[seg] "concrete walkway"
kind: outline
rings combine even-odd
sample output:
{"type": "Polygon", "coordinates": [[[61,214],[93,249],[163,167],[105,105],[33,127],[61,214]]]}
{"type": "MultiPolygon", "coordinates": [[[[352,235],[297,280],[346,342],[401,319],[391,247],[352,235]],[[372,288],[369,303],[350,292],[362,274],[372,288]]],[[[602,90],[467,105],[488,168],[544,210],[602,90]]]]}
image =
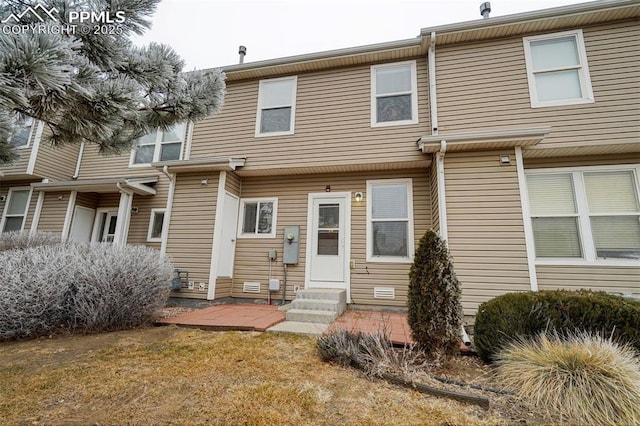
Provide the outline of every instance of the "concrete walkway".
{"type": "Polygon", "coordinates": [[[278,306],[258,304],[221,304],[189,312],[175,317],[157,320],[157,324],[166,325],[171,324],[213,330],[228,330],[289,332],[310,335],[319,335],[327,330],[342,329],[355,332],[360,331],[370,333],[379,332],[385,332],[390,334],[392,342],[396,344],[405,344],[411,342],[411,334],[407,322],[407,315],[403,313],[390,312],[354,311],[348,310],[332,324],[294,323],[285,320],[286,312],[278,310],[278,306]]]}

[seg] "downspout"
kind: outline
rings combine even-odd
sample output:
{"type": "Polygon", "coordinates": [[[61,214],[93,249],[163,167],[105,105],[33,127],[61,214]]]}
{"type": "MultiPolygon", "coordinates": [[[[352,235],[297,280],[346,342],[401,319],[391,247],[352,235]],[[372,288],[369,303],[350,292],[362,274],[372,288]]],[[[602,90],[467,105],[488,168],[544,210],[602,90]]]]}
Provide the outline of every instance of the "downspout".
{"type": "Polygon", "coordinates": [[[438,187],[438,207],[440,226],[440,237],[447,242],[448,239],[448,230],[447,219],[446,202],[445,179],[444,160],[447,147],[446,140],[441,140],[440,150],[435,153],[438,187]]]}
{"type": "Polygon", "coordinates": [[[436,69],[435,62],[436,58],[435,54],[436,38],[436,33],[431,31],[431,39],[428,54],[427,65],[428,63],[429,87],[430,108],[431,116],[431,135],[438,135],[438,125],[437,102],[436,79],[436,69]]]}
{"type": "Polygon", "coordinates": [[[77,180],[79,176],[79,173],[81,165],[82,158],[85,147],[85,143],[83,140],[80,145],[74,174],[72,177],[73,180],[77,180]]]}
{"type": "Polygon", "coordinates": [[[171,217],[176,182],[175,175],[170,174],[168,171],[168,166],[165,165],[162,169],[162,173],[168,178],[170,182],[167,201],[165,214],[162,232],[161,243],[161,254],[166,254],[170,221],[171,217]]]}

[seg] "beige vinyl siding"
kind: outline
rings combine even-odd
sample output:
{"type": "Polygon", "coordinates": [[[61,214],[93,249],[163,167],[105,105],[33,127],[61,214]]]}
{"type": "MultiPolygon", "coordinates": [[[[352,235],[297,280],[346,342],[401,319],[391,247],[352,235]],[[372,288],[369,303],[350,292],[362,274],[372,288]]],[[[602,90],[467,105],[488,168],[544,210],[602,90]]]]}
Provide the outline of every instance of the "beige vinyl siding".
{"type": "Polygon", "coordinates": [[[217,278],[216,281],[215,296],[215,300],[223,297],[230,297],[232,293],[233,279],[231,278],[217,278]]]}
{"type": "Polygon", "coordinates": [[[41,142],[39,148],[34,168],[34,175],[41,176],[48,178],[53,181],[57,180],[62,181],[71,180],[75,172],[79,150],[79,144],[65,145],[58,147],[54,147],[47,143],[41,142]]]}
{"type": "Polygon", "coordinates": [[[640,297],[640,266],[632,267],[580,266],[564,266],[536,265],[539,290],[546,290],[565,289],[572,290],[587,289],[595,291],[604,291],[612,293],[625,294],[633,294],[637,297],[640,297]]]}
{"type": "Polygon", "coordinates": [[[637,143],[640,137],[640,58],[637,51],[640,44],[640,27],[637,21],[608,24],[583,28],[586,49],[595,103],[531,109],[522,37],[517,37],[450,46],[440,46],[437,56],[437,76],[439,129],[441,134],[515,127],[519,128],[544,125],[552,127],[552,131],[539,146],[547,144],[594,143],[637,143]]]}
{"type": "Polygon", "coordinates": [[[61,235],[66,215],[70,196],[70,192],[66,192],[47,192],[46,191],[37,229],[41,231],[53,232],[61,235]]]}
{"type": "Polygon", "coordinates": [[[127,242],[130,244],[143,244],[160,250],[161,242],[147,242],[148,233],[152,209],[166,209],[168,191],[169,187],[169,179],[165,176],[161,174],[160,179],[154,188],[157,190],[156,195],[145,196],[135,194],[132,203],[132,207],[138,207],[138,212],[131,215],[127,242]]]}
{"type": "Polygon", "coordinates": [[[236,174],[232,172],[228,172],[226,176],[226,191],[234,195],[239,196],[241,192],[241,188],[242,184],[241,177],[236,174]]]}
{"type": "Polygon", "coordinates": [[[189,271],[189,279],[195,282],[194,290],[183,289],[173,295],[180,297],[206,298],[210,271],[214,227],[219,179],[219,172],[212,172],[208,174],[177,174],[173,205],[170,222],[170,231],[167,243],[167,254],[171,256],[176,267],[189,271]],[[208,179],[208,186],[201,185],[201,179],[208,179]],[[205,289],[200,291],[199,286],[201,282],[205,284],[205,289]]]}
{"type": "Polygon", "coordinates": [[[529,277],[523,221],[516,168],[515,164],[501,167],[498,156],[507,152],[502,150],[493,152],[465,153],[447,153],[445,159],[445,177],[449,246],[454,260],[455,270],[462,287],[462,300],[465,314],[474,315],[479,304],[503,293],[530,289],[529,277]]]}
{"type": "Polygon", "coordinates": [[[640,153],[633,153],[629,154],[604,155],[594,156],[561,157],[557,158],[524,158],[524,167],[527,169],[548,168],[565,167],[588,166],[614,165],[621,164],[633,164],[640,163],[640,153]]]}
{"type": "Polygon", "coordinates": [[[98,152],[98,148],[93,145],[87,145],[84,150],[79,175],[79,179],[91,179],[111,177],[130,177],[153,176],[161,174],[156,169],[150,166],[143,166],[129,167],[130,155],[130,151],[119,155],[103,155],[98,152]]]}
{"type": "Polygon", "coordinates": [[[107,208],[111,210],[118,210],[120,199],[120,193],[115,192],[113,193],[101,193],[97,194],[97,208],[107,208]]]}
{"type": "Polygon", "coordinates": [[[371,100],[370,65],[360,66],[298,75],[295,122],[295,134],[285,136],[255,137],[256,118],[259,80],[228,82],[225,104],[221,112],[195,124],[191,153],[191,159],[218,156],[247,156],[247,161],[242,171],[247,173],[254,170],[312,166],[329,166],[410,161],[423,161],[424,157],[417,151],[415,142],[428,128],[428,95],[425,57],[417,58],[418,102],[419,124],[371,128],[371,100]]]}
{"type": "MultiPolygon", "coordinates": [[[[331,185],[331,192],[365,192],[365,199],[359,203],[351,201],[351,252],[350,259],[356,261],[356,267],[351,270],[351,303],[396,306],[406,306],[409,264],[366,263],[366,181],[372,179],[413,178],[414,232],[416,243],[431,225],[430,214],[431,206],[429,179],[429,169],[396,172],[325,174],[297,176],[294,181],[289,177],[244,177],[242,183],[242,198],[278,198],[276,238],[237,238],[232,296],[237,297],[266,298],[269,270],[268,249],[278,250],[278,260],[272,264],[272,277],[284,280],[282,253],[284,237],[284,227],[298,225],[300,230],[299,264],[288,266],[286,298],[293,299],[294,286],[304,287],[307,228],[308,193],[324,193],[326,185],[331,185]],[[373,299],[373,286],[393,287],[396,291],[396,300],[373,299]],[[262,291],[260,295],[242,292],[243,282],[261,282],[262,291]]],[[[282,292],[277,292],[272,297],[282,299],[282,292]]]]}
{"type": "Polygon", "coordinates": [[[79,206],[95,209],[97,205],[98,201],[98,193],[78,193],[76,199],[76,205],[79,206]]]}

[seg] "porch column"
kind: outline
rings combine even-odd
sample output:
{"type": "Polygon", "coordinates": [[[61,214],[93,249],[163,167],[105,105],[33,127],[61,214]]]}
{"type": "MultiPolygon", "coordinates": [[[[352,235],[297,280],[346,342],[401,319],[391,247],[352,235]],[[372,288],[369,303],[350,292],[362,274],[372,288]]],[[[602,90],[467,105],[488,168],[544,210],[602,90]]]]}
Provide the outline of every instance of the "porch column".
{"type": "Polygon", "coordinates": [[[63,225],[61,237],[61,241],[63,242],[67,241],[70,232],[71,224],[73,217],[77,195],[77,191],[71,191],[70,194],[66,213],[65,218],[63,225]]]}
{"type": "Polygon", "coordinates": [[[126,245],[127,242],[131,213],[133,193],[120,188],[120,199],[117,217],[116,228],[113,243],[122,246],[126,245]]]}

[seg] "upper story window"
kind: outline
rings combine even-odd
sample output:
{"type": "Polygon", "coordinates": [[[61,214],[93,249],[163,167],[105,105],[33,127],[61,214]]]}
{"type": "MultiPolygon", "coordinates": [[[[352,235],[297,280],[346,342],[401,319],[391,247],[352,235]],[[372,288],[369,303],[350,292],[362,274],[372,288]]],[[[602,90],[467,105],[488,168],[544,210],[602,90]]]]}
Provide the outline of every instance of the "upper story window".
{"type": "Polygon", "coordinates": [[[28,147],[31,137],[33,127],[33,119],[30,117],[26,117],[21,123],[17,123],[16,119],[16,130],[9,139],[9,143],[15,148],[24,148],[28,147]]]}
{"type": "Polygon", "coordinates": [[[416,72],[416,61],[405,62],[371,66],[371,127],[410,124],[418,123],[417,79],[416,72]]]}
{"type": "Polygon", "coordinates": [[[537,259],[579,259],[590,261],[616,259],[640,259],[640,193],[638,187],[638,177],[640,167],[608,168],[565,169],[559,172],[551,171],[530,171],[527,177],[531,221],[536,255],[537,259]]]}
{"type": "Polygon", "coordinates": [[[2,232],[20,231],[23,229],[30,196],[30,189],[26,188],[13,188],[9,190],[7,201],[1,222],[2,232]]]}
{"type": "Polygon", "coordinates": [[[412,183],[411,179],[384,179],[367,181],[367,260],[376,262],[410,262],[414,254],[412,183]]]}
{"type": "Polygon", "coordinates": [[[131,157],[130,165],[147,165],[153,162],[173,160],[178,160],[181,158],[182,146],[185,139],[186,129],[186,123],[179,123],[164,131],[158,129],[142,137],[137,140],[137,146],[133,149],[131,157]]]}
{"type": "Polygon", "coordinates": [[[294,133],[295,113],[297,82],[297,77],[290,77],[266,80],[260,81],[259,86],[256,127],[255,136],[264,136],[287,135],[294,133]]]}
{"type": "Polygon", "coordinates": [[[582,30],[564,32],[538,36],[526,37],[523,40],[531,103],[532,108],[538,107],[568,105],[594,102],[582,30]]]}
{"type": "Polygon", "coordinates": [[[274,238],[276,232],[277,198],[252,199],[242,199],[240,205],[240,219],[238,237],[269,238],[274,238]]]}

